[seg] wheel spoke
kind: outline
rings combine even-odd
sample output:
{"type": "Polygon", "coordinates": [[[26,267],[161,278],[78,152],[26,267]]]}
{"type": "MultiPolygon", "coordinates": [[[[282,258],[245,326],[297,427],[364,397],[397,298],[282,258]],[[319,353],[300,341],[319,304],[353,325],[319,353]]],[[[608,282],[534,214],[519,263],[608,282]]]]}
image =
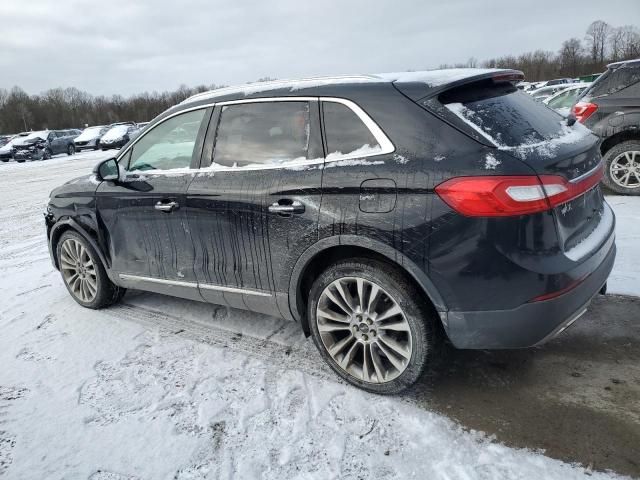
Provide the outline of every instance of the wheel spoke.
{"type": "Polygon", "coordinates": [[[374,346],[370,346],[370,354],[372,362],[377,379],[380,384],[385,380],[385,376],[383,372],[384,367],[381,359],[377,350],[374,346]]]}
{"type": "Polygon", "coordinates": [[[357,341],[354,341],[350,348],[347,352],[343,357],[340,363],[343,369],[347,370],[353,359],[357,350],[359,349],[360,345],[357,341]]]}
{"type": "Polygon", "coordinates": [[[379,296],[380,292],[380,288],[376,285],[372,284],[371,292],[370,292],[368,301],[367,310],[368,313],[371,314],[374,312],[379,296]]]}
{"type": "Polygon", "coordinates": [[[357,278],[356,281],[357,287],[358,301],[360,309],[360,311],[364,311],[365,305],[364,306],[365,301],[364,294],[364,280],[361,278],[357,278]]]}
{"type": "Polygon", "coordinates": [[[410,330],[408,323],[403,318],[402,320],[384,324],[378,326],[377,328],[380,330],[389,330],[405,332],[409,332],[410,330]]]}
{"type": "Polygon", "coordinates": [[[371,344],[364,344],[362,349],[363,355],[363,363],[362,368],[363,380],[369,382],[372,380],[373,366],[371,356],[371,344]]]}
{"type": "Polygon", "coordinates": [[[350,311],[353,311],[354,309],[353,301],[350,295],[346,292],[345,292],[344,288],[341,283],[339,279],[338,281],[334,282],[336,289],[340,295],[341,299],[342,299],[347,307],[349,307],[350,311]]]}
{"type": "Polygon", "coordinates": [[[395,304],[388,309],[380,314],[376,317],[376,321],[379,322],[392,317],[396,315],[401,314],[402,312],[401,308],[396,304],[395,304]]]}
{"type": "Polygon", "coordinates": [[[383,343],[379,341],[378,345],[380,349],[384,354],[389,361],[398,371],[403,371],[404,367],[402,360],[398,358],[397,354],[390,349],[383,343]]]}
{"type": "Polygon", "coordinates": [[[411,352],[407,351],[407,349],[391,337],[384,335],[380,335],[378,338],[379,343],[391,349],[395,353],[405,358],[406,359],[410,359],[411,355],[411,352]]]}
{"type": "Polygon", "coordinates": [[[355,342],[355,339],[351,333],[348,336],[334,344],[329,350],[329,353],[334,357],[344,350],[351,342],[355,342]]]}
{"type": "Polygon", "coordinates": [[[353,312],[352,311],[341,299],[331,292],[329,288],[327,288],[325,292],[328,298],[329,297],[330,298],[332,302],[346,313],[349,315],[353,312]]]}
{"type": "Polygon", "coordinates": [[[318,330],[323,333],[350,330],[351,328],[348,323],[336,322],[328,322],[324,323],[318,323],[318,330]]]}
{"type": "Polygon", "coordinates": [[[342,316],[330,310],[323,310],[319,308],[317,310],[317,316],[320,317],[340,322],[344,322],[349,323],[349,318],[344,316],[342,316]]]}

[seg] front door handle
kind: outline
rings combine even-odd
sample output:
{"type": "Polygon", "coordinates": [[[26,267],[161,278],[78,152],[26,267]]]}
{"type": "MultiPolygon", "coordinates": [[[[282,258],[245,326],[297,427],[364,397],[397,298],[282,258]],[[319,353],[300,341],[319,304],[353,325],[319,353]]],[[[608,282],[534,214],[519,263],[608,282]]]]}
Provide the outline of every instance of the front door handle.
{"type": "Polygon", "coordinates": [[[178,203],[174,201],[166,202],[158,201],[155,205],[154,207],[156,210],[164,212],[169,213],[179,208],[179,204],[178,203]]]}
{"type": "Polygon", "coordinates": [[[298,201],[281,200],[274,203],[268,207],[268,211],[272,213],[285,214],[300,214],[305,212],[305,205],[298,201]]]}

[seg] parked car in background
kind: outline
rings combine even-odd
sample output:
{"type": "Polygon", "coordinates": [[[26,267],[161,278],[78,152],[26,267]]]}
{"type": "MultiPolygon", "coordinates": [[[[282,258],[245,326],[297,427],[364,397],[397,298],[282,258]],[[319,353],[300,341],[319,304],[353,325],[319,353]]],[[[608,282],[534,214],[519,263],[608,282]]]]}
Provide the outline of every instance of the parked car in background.
{"type": "Polygon", "coordinates": [[[581,95],[590,85],[590,83],[580,83],[560,91],[550,97],[548,97],[542,101],[560,114],[565,117],[569,116],[572,107],[581,95]]]}
{"type": "Polygon", "coordinates": [[[99,143],[102,136],[110,128],[107,126],[93,126],[85,129],[79,136],[74,139],[74,143],[76,151],[80,151],[86,149],[92,149],[96,150],[99,149],[99,143]]]}
{"type": "Polygon", "coordinates": [[[546,86],[533,91],[528,92],[535,99],[539,101],[543,101],[548,98],[565,89],[580,84],[563,84],[565,83],[551,86],[546,86]]]}
{"type": "Polygon", "coordinates": [[[516,70],[457,69],[261,83],[257,91],[245,86],[219,89],[191,97],[162,115],[114,157],[97,164],[93,173],[54,189],[47,208],[46,231],[51,257],[73,299],[85,308],[102,308],[119,301],[127,288],[146,290],[296,319],[312,337],[325,361],[347,382],[376,393],[394,393],[409,387],[429,367],[441,330],[457,348],[517,348],[537,345],[557,335],[578,318],[605,283],[615,261],[614,214],[604,200],[599,184],[602,172],[598,138],[581,124],[566,125],[557,114],[513,85],[524,77],[516,70]]]}
{"type": "Polygon", "coordinates": [[[100,147],[102,150],[113,149],[118,149],[125,145],[131,138],[134,133],[138,130],[136,125],[133,123],[123,123],[119,124],[116,124],[109,129],[100,139],[100,147]]]}
{"type": "Polygon", "coordinates": [[[586,90],[572,109],[572,116],[596,133],[602,140],[601,149],[605,164],[604,184],[615,193],[634,195],[640,195],[640,59],[626,61],[614,63],[607,66],[607,70],[586,90]]]}
{"type": "Polygon", "coordinates": [[[150,122],[141,122],[136,124],[136,130],[130,134],[130,140],[136,138],[144,129],[150,122]]]}
{"type": "Polygon", "coordinates": [[[0,147],[1,147],[7,144],[15,135],[0,135],[0,147]]]}
{"type": "Polygon", "coordinates": [[[574,83],[574,80],[570,78],[558,78],[560,79],[556,79],[550,80],[546,82],[546,86],[550,86],[574,83]]]}
{"type": "Polygon", "coordinates": [[[31,132],[23,132],[11,137],[11,139],[0,148],[0,161],[7,162],[13,158],[14,148],[13,144],[23,137],[26,137],[31,132]]]}
{"type": "Polygon", "coordinates": [[[14,144],[14,159],[18,162],[23,162],[27,160],[45,160],[50,158],[54,155],[64,153],[71,155],[75,153],[74,139],[81,133],[76,129],[69,130],[47,130],[34,132],[25,137],[14,144]]]}

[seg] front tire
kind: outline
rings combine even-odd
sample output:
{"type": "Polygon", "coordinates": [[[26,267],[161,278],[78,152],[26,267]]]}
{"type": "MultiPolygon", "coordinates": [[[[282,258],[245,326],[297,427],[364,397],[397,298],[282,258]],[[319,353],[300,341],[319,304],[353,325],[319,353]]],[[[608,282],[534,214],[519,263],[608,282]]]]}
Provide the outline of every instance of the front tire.
{"type": "Polygon", "coordinates": [[[312,337],[322,356],[335,372],[348,382],[367,391],[383,394],[391,394],[401,392],[415,383],[428,363],[429,356],[434,346],[434,321],[420,300],[422,295],[405,276],[402,272],[392,265],[364,258],[337,262],[325,270],[315,281],[311,289],[307,313],[312,337]]]}
{"type": "Polygon", "coordinates": [[[117,286],[110,281],[96,251],[83,237],[74,231],[68,230],[62,234],[57,245],[57,257],[61,275],[67,289],[75,301],[86,308],[97,309],[109,306],[119,301],[125,293],[125,289],[117,286]]]}
{"type": "Polygon", "coordinates": [[[616,193],[626,195],[640,195],[640,141],[632,140],[617,144],[604,154],[605,170],[603,181],[607,188],[616,193]]]}
{"type": "Polygon", "coordinates": [[[52,151],[48,148],[47,147],[44,151],[41,159],[44,160],[46,160],[51,159],[52,155],[52,151]]]}

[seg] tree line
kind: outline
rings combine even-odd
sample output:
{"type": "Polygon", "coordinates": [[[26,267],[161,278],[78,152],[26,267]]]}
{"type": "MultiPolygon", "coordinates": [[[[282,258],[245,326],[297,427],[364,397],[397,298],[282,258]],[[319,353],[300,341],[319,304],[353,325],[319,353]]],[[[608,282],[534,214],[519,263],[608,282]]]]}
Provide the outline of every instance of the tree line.
{"type": "Polygon", "coordinates": [[[440,68],[463,67],[510,68],[523,71],[527,81],[539,81],[562,77],[577,77],[602,72],[609,63],[636,58],[640,58],[640,32],[636,26],[628,25],[614,27],[601,20],[593,21],[588,27],[583,39],[573,38],[564,41],[557,52],[541,50],[524,53],[520,55],[508,55],[479,62],[474,58],[469,59],[466,63],[451,65],[441,65],[440,68]]]}
{"type": "MultiPolygon", "coordinates": [[[[106,96],[95,96],[72,87],[51,89],[36,95],[30,95],[17,86],[10,89],[0,89],[0,132],[9,133],[50,128],[80,128],[86,125],[99,125],[122,121],[140,122],[149,120],[168,108],[197,93],[221,87],[224,85],[204,85],[189,87],[183,85],[174,91],[137,94],[126,98],[120,95],[106,96]]],[[[598,19],[589,25],[583,39],[573,38],[564,41],[557,52],[538,50],[517,55],[509,55],[479,62],[473,57],[463,64],[441,65],[440,68],[464,67],[511,68],[524,71],[527,81],[537,81],[560,77],[571,77],[602,72],[608,63],[640,57],[640,32],[637,27],[629,25],[614,27],[598,19]]],[[[266,77],[256,81],[273,80],[266,77]]]]}

